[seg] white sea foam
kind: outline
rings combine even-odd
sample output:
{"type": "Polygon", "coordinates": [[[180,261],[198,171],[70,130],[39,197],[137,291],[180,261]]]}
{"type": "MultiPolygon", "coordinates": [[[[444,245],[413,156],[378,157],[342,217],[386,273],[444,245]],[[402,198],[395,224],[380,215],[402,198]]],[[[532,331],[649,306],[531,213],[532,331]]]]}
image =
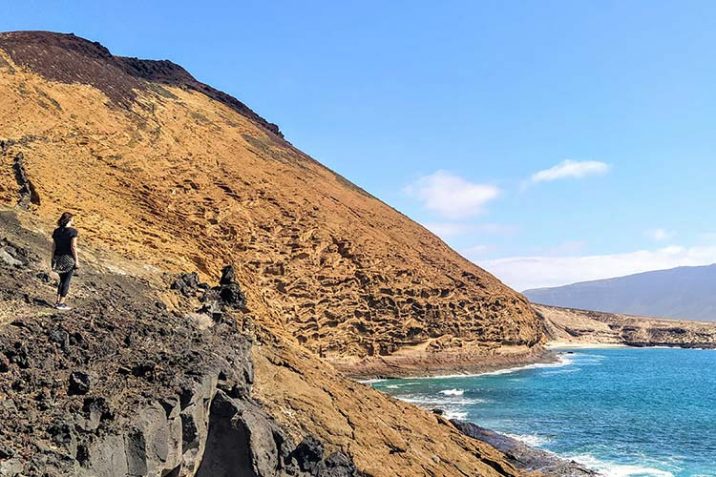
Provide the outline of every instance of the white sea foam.
{"type": "Polygon", "coordinates": [[[509,368],[488,372],[478,374],[475,376],[484,376],[499,375],[510,374],[525,370],[547,368],[555,368],[567,366],[573,363],[573,358],[568,355],[558,355],[558,361],[549,363],[535,363],[517,367],[509,368]]]}
{"type": "Polygon", "coordinates": [[[358,380],[357,382],[364,384],[368,384],[369,385],[381,382],[386,381],[386,379],[380,378],[373,378],[375,379],[370,379],[358,380]]]}
{"type": "Polygon", "coordinates": [[[444,417],[450,420],[455,419],[460,420],[464,420],[467,418],[468,414],[467,412],[455,410],[447,409],[445,410],[444,411],[444,417]]]}
{"type": "Polygon", "coordinates": [[[443,379],[466,378],[509,374],[524,370],[544,368],[552,368],[566,366],[573,363],[572,357],[567,355],[558,355],[556,362],[542,363],[536,363],[520,366],[473,374],[457,374],[416,377],[411,379],[429,379],[436,380],[443,379]]]}
{"type": "Polygon", "coordinates": [[[544,436],[535,435],[529,434],[515,434],[505,433],[505,435],[509,437],[520,441],[530,446],[535,447],[539,447],[543,445],[549,443],[550,439],[544,436]]]}
{"type": "Polygon", "coordinates": [[[488,401],[478,398],[470,398],[459,396],[438,397],[426,395],[395,395],[395,397],[403,401],[418,405],[422,407],[458,406],[466,406],[484,403],[488,401]]]}
{"type": "Polygon", "coordinates": [[[672,472],[647,465],[635,464],[620,464],[601,460],[589,454],[582,454],[580,455],[570,456],[569,458],[592,469],[602,473],[606,477],[675,477],[672,472]]]}
{"type": "Polygon", "coordinates": [[[387,385],[384,387],[391,389],[396,389],[400,387],[399,385],[393,384],[391,385],[387,385]]]}
{"type": "Polygon", "coordinates": [[[460,389],[445,389],[447,390],[442,390],[438,393],[448,396],[461,396],[464,394],[464,390],[460,389]]]}

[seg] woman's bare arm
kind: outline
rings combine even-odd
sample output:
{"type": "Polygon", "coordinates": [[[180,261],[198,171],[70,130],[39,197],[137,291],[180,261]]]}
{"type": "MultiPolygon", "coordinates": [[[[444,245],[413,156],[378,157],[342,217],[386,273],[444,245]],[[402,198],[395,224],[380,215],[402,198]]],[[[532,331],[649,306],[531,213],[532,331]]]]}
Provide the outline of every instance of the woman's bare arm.
{"type": "Polygon", "coordinates": [[[75,267],[79,269],[79,263],[77,251],[77,237],[73,237],[71,240],[71,249],[73,258],[75,262],[75,267]]]}

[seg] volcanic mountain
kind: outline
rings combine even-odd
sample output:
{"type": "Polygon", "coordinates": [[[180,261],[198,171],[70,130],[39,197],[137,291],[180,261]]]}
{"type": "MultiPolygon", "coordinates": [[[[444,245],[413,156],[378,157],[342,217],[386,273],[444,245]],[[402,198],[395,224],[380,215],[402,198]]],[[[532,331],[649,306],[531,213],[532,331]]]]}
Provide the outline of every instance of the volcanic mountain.
{"type": "MultiPolygon", "coordinates": [[[[280,443],[313,435],[330,450],[352,459],[361,475],[521,475],[504,456],[483,442],[466,437],[444,419],[382,395],[336,371],[365,376],[411,374],[484,369],[534,359],[543,352],[544,324],[523,297],[456,253],[427,230],[293,147],[277,128],[236,99],[200,82],[175,63],[113,56],[104,46],[71,35],[40,32],[0,33],[0,204],[5,206],[0,256],[5,275],[13,278],[1,289],[0,327],[7,327],[0,348],[0,387],[25,407],[0,400],[0,412],[13,429],[0,426],[0,434],[17,433],[27,447],[0,450],[0,460],[16,455],[37,463],[51,454],[84,465],[107,465],[112,447],[97,447],[96,434],[124,437],[127,465],[159,466],[147,456],[149,429],[140,438],[120,422],[132,423],[130,401],[168,412],[164,424],[191,409],[221,408],[219,414],[260,406],[260,420],[275,419],[281,430],[261,424],[289,460],[296,453],[280,443]],[[83,269],[73,285],[78,307],[63,317],[40,307],[53,293],[42,267],[53,220],[62,210],[74,211],[80,232],[83,269]],[[227,335],[226,320],[195,300],[213,292],[199,281],[214,282],[226,264],[233,264],[231,278],[242,285],[247,306],[228,315],[245,324],[245,338],[227,335]],[[49,393],[54,412],[72,415],[84,409],[101,427],[87,431],[88,422],[55,425],[64,450],[26,441],[49,425],[47,401],[32,398],[49,393]],[[82,381],[84,375],[105,376],[103,401],[83,402],[73,394],[48,383],[49,375],[82,381]],[[179,386],[183,375],[196,386],[198,369],[212,386],[178,392],[176,404],[167,404],[164,386],[179,386]],[[242,359],[250,348],[253,375],[233,378],[220,364],[242,359]],[[133,363],[135,351],[153,365],[133,363]],[[116,333],[127,334],[123,342],[106,341],[116,333]],[[156,307],[156,325],[146,307],[156,307]],[[87,367],[70,375],[70,365],[87,367]],[[115,417],[105,425],[102,416],[115,417]]],[[[193,475],[186,466],[215,464],[195,461],[193,446],[160,475],[193,475]]],[[[190,429],[194,445],[221,453],[212,437],[190,429]]],[[[216,423],[225,433],[249,417],[216,423]]],[[[310,473],[317,476],[326,465],[318,455],[310,473]]],[[[252,465],[275,466],[279,464],[256,456],[252,465]]]]}
{"type": "Polygon", "coordinates": [[[199,82],[180,67],[168,61],[152,61],[115,57],[100,45],[69,35],[24,32],[0,34],[0,103],[3,149],[0,201],[11,205],[19,201],[15,170],[20,160],[30,185],[23,199],[38,216],[50,219],[63,210],[76,211],[85,241],[166,271],[198,271],[203,277],[216,276],[224,263],[233,262],[260,319],[268,325],[284,327],[307,348],[352,372],[385,372],[392,367],[420,362],[423,369],[477,365],[498,355],[530,354],[543,338],[540,322],[523,297],[462,257],[425,229],[291,146],[273,126],[238,101],[199,82]]]}

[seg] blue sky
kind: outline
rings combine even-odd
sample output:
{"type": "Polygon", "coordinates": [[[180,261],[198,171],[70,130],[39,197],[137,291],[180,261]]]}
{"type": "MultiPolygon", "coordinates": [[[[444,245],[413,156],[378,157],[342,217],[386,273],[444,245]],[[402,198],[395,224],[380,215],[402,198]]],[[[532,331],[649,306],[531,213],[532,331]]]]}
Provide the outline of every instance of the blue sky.
{"type": "Polygon", "coordinates": [[[0,30],[40,29],[70,32],[101,42],[116,54],[172,60],[186,67],[199,79],[239,97],[266,118],[279,124],[289,141],[442,236],[453,248],[519,289],[621,275],[645,270],[716,262],[716,225],[713,221],[716,137],[716,2],[706,1],[354,1],[111,2],[1,1],[0,30]]]}

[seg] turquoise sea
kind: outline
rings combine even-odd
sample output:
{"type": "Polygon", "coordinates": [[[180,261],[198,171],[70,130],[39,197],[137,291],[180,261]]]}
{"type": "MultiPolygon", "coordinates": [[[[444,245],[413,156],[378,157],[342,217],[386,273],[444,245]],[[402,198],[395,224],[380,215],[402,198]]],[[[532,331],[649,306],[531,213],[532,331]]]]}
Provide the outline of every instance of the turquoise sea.
{"type": "Polygon", "coordinates": [[[374,387],[401,399],[429,408],[441,408],[451,417],[463,419],[516,437],[528,443],[580,462],[611,477],[677,477],[716,476],[716,350],[696,350],[661,348],[614,348],[561,351],[561,362],[549,365],[535,365],[482,375],[386,380],[374,382],[374,387]]]}

